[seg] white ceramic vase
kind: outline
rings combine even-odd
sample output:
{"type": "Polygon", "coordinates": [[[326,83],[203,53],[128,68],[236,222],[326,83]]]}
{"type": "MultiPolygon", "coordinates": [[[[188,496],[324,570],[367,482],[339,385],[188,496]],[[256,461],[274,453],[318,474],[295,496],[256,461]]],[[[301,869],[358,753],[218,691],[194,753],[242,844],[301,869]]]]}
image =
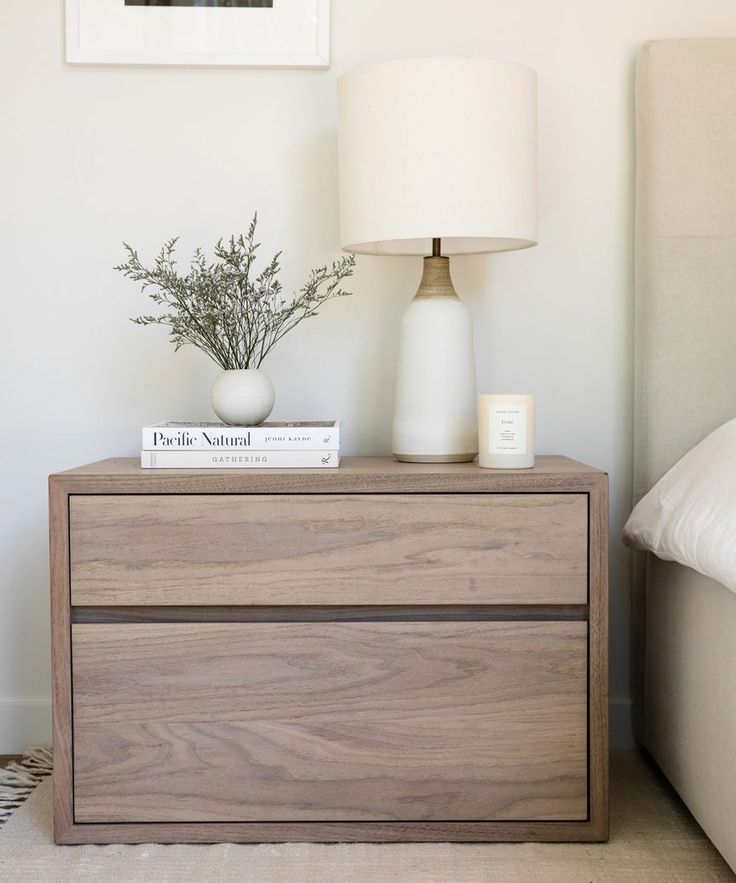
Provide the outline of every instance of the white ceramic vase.
{"type": "Polygon", "coordinates": [[[259,369],[243,369],[241,370],[226,370],[217,376],[211,388],[211,401],[213,409],[220,420],[230,425],[256,426],[265,421],[273,409],[275,398],[274,388],[269,378],[259,369]]]}

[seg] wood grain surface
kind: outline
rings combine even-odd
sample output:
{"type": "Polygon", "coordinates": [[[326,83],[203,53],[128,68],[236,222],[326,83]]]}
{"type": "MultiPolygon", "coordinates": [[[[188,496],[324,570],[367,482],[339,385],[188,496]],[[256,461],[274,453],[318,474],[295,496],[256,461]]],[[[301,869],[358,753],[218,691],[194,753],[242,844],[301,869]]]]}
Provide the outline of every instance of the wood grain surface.
{"type": "Polygon", "coordinates": [[[73,823],[61,830],[55,829],[55,842],[62,844],[209,843],[227,842],[246,843],[323,842],[327,843],[372,842],[382,843],[445,842],[596,842],[601,840],[600,825],[587,820],[555,822],[551,821],[531,822],[526,821],[400,822],[251,822],[229,823],[225,822],[167,823],[73,823]]]}
{"type": "Polygon", "coordinates": [[[71,497],[71,581],[73,605],[98,605],[459,604],[578,604],[587,601],[588,496],[581,494],[400,494],[366,495],[92,495],[71,497]]]}
{"type": "Polygon", "coordinates": [[[608,628],[608,480],[602,473],[590,493],[589,638],[589,740],[590,762],[590,816],[592,828],[598,840],[608,840],[609,822],[609,737],[608,628]]]}
{"type": "MultiPolygon", "coordinates": [[[[407,477],[418,478],[426,482],[429,476],[443,475],[458,479],[464,476],[477,482],[488,478],[493,482],[501,481],[513,474],[531,476],[536,482],[548,476],[568,474],[597,475],[600,470],[561,455],[543,454],[536,456],[534,467],[521,469],[482,469],[473,463],[431,463],[407,464],[398,462],[392,456],[374,457],[342,457],[339,469],[269,469],[245,470],[235,473],[231,470],[220,470],[219,478],[226,474],[248,483],[258,480],[263,475],[280,477],[288,488],[292,478],[307,479],[311,476],[321,487],[333,481],[339,475],[369,482],[382,475],[390,475],[396,483],[407,477]]],[[[175,480],[217,474],[218,470],[207,469],[157,470],[141,470],[139,457],[113,457],[69,469],[55,474],[54,478],[81,476],[119,478],[136,476],[144,481],[167,476],[175,480]]]]}
{"type": "Polygon", "coordinates": [[[137,458],[112,458],[55,474],[51,479],[69,493],[151,493],[267,493],[271,494],[292,493],[474,493],[587,492],[601,476],[600,471],[565,457],[554,455],[537,456],[535,467],[528,469],[484,469],[473,463],[447,464],[419,464],[399,463],[388,457],[362,458],[344,457],[338,469],[251,469],[235,470],[199,469],[142,469],[137,458]]]}
{"type": "Polygon", "coordinates": [[[49,485],[50,581],[50,600],[53,732],[54,765],[53,784],[54,816],[54,836],[59,841],[73,824],[72,796],[73,780],[72,757],[72,700],[71,677],[71,619],[69,569],[69,544],[68,497],[60,483],[51,479],[49,485]]]}
{"type": "Polygon", "coordinates": [[[584,820],[587,816],[587,626],[585,622],[473,623],[264,623],[96,625],[73,625],[75,817],[77,822],[395,821],[408,820],[584,820]]]}

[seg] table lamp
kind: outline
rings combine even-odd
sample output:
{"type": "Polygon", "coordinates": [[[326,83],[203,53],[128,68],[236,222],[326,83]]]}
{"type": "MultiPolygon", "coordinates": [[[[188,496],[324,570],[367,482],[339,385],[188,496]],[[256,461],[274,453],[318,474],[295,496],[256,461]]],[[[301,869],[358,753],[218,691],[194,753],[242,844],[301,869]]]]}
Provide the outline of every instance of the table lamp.
{"type": "Polygon", "coordinates": [[[338,84],[338,129],[341,248],[359,254],[425,256],[422,282],[401,323],[392,448],[397,460],[411,462],[459,462],[473,460],[478,450],[472,321],[452,285],[448,256],[519,249],[536,245],[536,75],[531,69],[515,63],[491,59],[439,57],[397,60],[367,65],[340,77],[338,84]]]}

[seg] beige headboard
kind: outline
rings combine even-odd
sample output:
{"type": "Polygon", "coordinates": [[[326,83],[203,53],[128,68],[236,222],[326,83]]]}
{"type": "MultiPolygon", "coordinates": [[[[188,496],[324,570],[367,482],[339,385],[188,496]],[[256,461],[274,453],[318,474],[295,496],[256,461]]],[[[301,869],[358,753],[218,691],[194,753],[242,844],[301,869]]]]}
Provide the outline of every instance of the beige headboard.
{"type": "MultiPolygon", "coordinates": [[[[636,102],[637,161],[636,194],[635,397],[634,492],[635,502],[691,447],[724,421],[736,416],[736,39],[654,41],[644,48],[637,69],[636,102]]],[[[632,606],[634,655],[633,660],[634,726],[638,739],[646,743],[644,696],[647,627],[647,593],[646,556],[641,552],[635,558],[632,606]]]]}
{"type": "Polygon", "coordinates": [[[644,48],[637,69],[636,284],[635,342],[635,499],[639,498],[682,455],[709,432],[736,414],[736,39],[653,41],[644,48]]]}

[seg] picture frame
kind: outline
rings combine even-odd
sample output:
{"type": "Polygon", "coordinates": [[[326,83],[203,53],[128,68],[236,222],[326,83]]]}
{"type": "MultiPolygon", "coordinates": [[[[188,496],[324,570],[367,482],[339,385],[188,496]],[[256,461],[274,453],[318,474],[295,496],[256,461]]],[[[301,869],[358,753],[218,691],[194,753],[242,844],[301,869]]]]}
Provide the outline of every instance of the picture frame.
{"type": "Polygon", "coordinates": [[[275,67],[329,68],[329,0],[66,0],[66,60],[68,64],[275,67]]]}

